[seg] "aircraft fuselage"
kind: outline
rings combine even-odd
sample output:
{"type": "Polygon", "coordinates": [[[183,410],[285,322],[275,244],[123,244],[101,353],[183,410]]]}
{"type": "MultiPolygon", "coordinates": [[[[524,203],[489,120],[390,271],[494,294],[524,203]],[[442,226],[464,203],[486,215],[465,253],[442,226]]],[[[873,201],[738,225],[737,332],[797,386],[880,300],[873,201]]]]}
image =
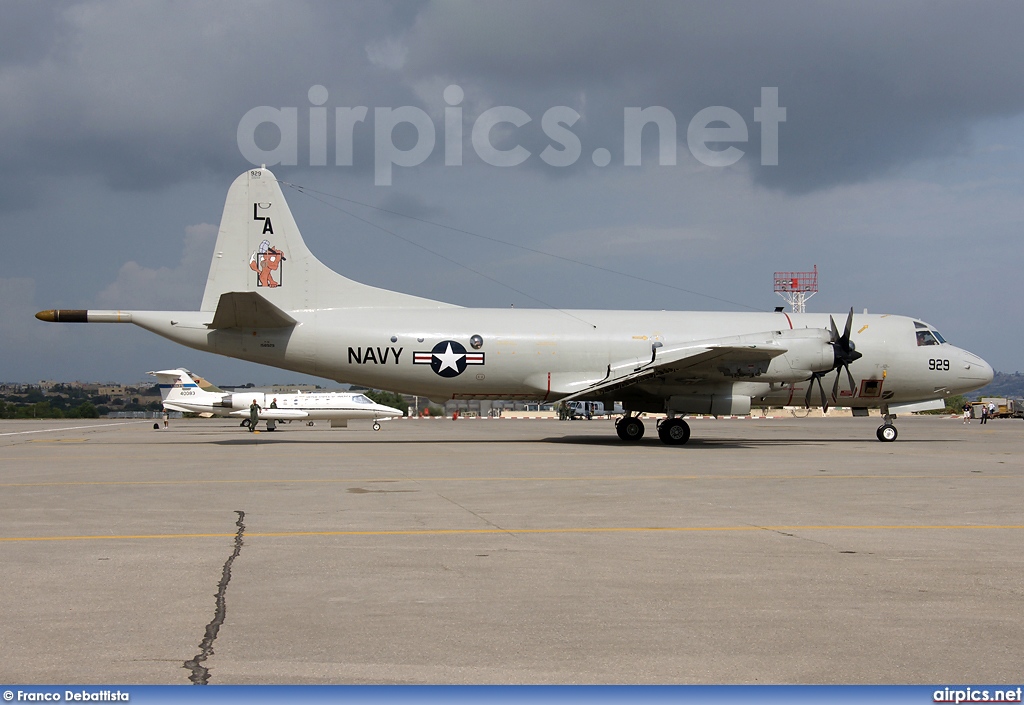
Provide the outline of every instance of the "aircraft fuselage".
{"type": "MultiPolygon", "coordinates": [[[[299,324],[288,328],[211,330],[206,327],[213,314],[198,312],[131,312],[133,323],[190,347],[341,381],[433,398],[556,400],[604,378],[610,365],[635,360],[637,367],[649,363],[659,348],[761,332],[829,328],[829,314],[502,309],[452,308],[420,310],[388,309],[327,309],[292,313],[299,324]]],[[[975,388],[991,377],[991,368],[977,356],[949,344],[918,346],[913,319],[895,315],[856,314],[851,338],[862,357],[849,366],[856,383],[852,395],[844,378],[839,403],[844,406],[867,407],[939,397],[975,388]]],[[[658,377],[625,394],[625,398],[713,395],[731,393],[751,397],[754,406],[802,403],[808,381],[788,379],[769,370],[757,375],[718,373],[710,378],[689,379],[686,374],[658,377]]]]}

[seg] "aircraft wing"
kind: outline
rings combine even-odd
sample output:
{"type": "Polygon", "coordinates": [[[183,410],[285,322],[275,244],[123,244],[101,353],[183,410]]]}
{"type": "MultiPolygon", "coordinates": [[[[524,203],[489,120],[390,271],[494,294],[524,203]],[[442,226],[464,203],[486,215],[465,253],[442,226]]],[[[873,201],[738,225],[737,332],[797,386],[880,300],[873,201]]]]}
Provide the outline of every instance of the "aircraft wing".
{"type": "Polygon", "coordinates": [[[656,349],[649,363],[638,365],[634,362],[609,365],[605,379],[561,399],[567,401],[617,391],[651,379],[684,372],[698,378],[736,377],[753,376],[766,369],[772,359],[787,352],[787,347],[766,343],[750,345],[727,345],[705,344],[666,350],[656,349]]]}
{"type": "MultiPolygon", "coordinates": [[[[263,408],[258,415],[259,420],[288,420],[305,418],[310,415],[305,411],[296,409],[283,409],[263,408]]],[[[230,416],[245,417],[249,417],[250,413],[247,409],[232,412],[230,416]]]]}
{"type": "Polygon", "coordinates": [[[206,325],[212,329],[245,328],[286,328],[296,325],[296,320],[256,292],[228,292],[220,295],[212,323],[206,325]]]}

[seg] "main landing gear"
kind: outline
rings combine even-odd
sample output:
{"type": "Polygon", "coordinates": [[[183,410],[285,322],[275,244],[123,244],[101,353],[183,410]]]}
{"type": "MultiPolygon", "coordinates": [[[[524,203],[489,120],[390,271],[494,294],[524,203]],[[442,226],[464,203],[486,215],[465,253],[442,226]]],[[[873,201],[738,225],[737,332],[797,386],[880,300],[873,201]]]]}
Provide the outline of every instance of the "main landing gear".
{"type": "Polygon", "coordinates": [[[667,445],[681,445],[686,443],[690,437],[690,429],[687,423],[681,418],[667,418],[658,425],[658,432],[660,440],[667,445]]]}
{"type": "MultiPolygon", "coordinates": [[[[681,418],[669,418],[661,422],[657,427],[659,438],[667,445],[683,445],[690,439],[690,429],[687,423],[681,418]]],[[[644,424],[638,416],[627,415],[616,421],[616,432],[620,439],[627,442],[637,442],[643,437],[645,430],[644,424]]]]}
{"type": "Polygon", "coordinates": [[[615,425],[617,434],[621,440],[628,442],[638,442],[643,436],[645,431],[645,427],[643,423],[637,416],[627,415],[616,421],[615,425]]]}

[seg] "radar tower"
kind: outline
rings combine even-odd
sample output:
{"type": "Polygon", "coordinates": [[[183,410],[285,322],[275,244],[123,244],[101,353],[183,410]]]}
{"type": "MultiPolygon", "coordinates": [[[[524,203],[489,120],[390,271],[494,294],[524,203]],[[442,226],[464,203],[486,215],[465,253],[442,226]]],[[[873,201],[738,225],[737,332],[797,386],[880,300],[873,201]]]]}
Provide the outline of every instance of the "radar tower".
{"type": "Polygon", "coordinates": [[[804,313],[806,309],[806,301],[818,292],[818,276],[816,264],[812,272],[775,272],[774,279],[774,291],[784,299],[790,306],[793,313],[804,313]]]}

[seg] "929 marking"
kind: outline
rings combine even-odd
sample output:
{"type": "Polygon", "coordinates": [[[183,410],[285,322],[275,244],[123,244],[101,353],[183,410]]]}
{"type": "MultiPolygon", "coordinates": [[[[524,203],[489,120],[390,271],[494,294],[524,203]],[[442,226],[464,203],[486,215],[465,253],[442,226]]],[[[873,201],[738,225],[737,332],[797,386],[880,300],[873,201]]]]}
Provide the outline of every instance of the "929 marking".
{"type": "Polygon", "coordinates": [[[947,359],[933,359],[928,360],[928,369],[934,371],[950,371],[950,361],[947,359]]]}

